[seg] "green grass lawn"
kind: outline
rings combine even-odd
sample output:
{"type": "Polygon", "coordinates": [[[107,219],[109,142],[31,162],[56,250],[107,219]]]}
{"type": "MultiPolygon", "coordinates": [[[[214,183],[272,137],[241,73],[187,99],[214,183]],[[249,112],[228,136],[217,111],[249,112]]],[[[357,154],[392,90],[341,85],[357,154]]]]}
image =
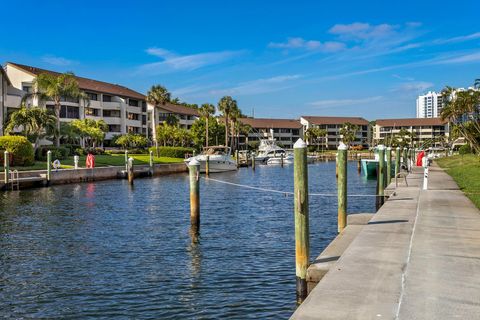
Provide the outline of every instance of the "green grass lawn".
{"type": "Polygon", "coordinates": [[[480,158],[479,156],[468,154],[470,155],[459,156],[461,155],[438,159],[436,161],[455,181],[466,194],[469,199],[480,209],[480,158]]]}
{"type": "MultiPolygon", "coordinates": [[[[118,166],[123,166],[125,163],[124,154],[116,154],[114,155],[99,155],[95,156],[95,167],[118,166]]],[[[46,162],[35,161],[37,162],[32,166],[24,167],[12,167],[11,170],[17,169],[18,171],[35,170],[46,170],[47,166],[46,162]]],[[[128,156],[135,158],[134,164],[139,165],[149,165],[149,154],[132,154],[128,156]]],[[[184,161],[184,159],[180,158],[158,157],[154,157],[154,163],[160,164],[163,163],[180,163],[184,161]]],[[[73,156],[61,161],[61,168],[74,168],[73,156]]],[[[79,163],[79,167],[85,167],[86,156],[80,156],[79,163]]]]}

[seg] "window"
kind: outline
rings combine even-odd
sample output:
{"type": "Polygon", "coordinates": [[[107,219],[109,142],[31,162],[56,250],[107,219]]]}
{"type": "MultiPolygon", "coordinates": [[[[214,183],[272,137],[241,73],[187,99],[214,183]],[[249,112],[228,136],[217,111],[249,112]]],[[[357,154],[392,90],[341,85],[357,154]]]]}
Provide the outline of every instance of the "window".
{"type": "Polygon", "coordinates": [[[327,127],[330,129],[332,129],[333,127],[333,129],[337,127],[337,126],[333,124],[329,124],[327,127]]]}
{"type": "Polygon", "coordinates": [[[139,127],[127,126],[127,132],[130,133],[140,133],[140,129],[139,127]]]}
{"type": "Polygon", "coordinates": [[[103,112],[103,116],[106,117],[112,117],[119,118],[121,117],[120,112],[119,110],[104,110],[103,112]]]}
{"type": "Polygon", "coordinates": [[[111,132],[121,132],[121,128],[120,125],[108,125],[108,129],[109,127],[108,131],[111,132]]]}
{"type": "Polygon", "coordinates": [[[147,112],[147,105],[145,101],[142,101],[142,112],[147,112]]]}
{"type": "Polygon", "coordinates": [[[66,97],[68,98],[64,97],[61,97],[60,101],[64,102],[68,102],[77,103],[79,102],[79,99],[78,98],[74,98],[66,97]]]}
{"type": "Polygon", "coordinates": [[[127,113],[127,119],[130,120],[137,120],[138,122],[139,118],[139,114],[133,113],[127,113]]]}
{"type": "Polygon", "coordinates": [[[86,93],[89,99],[93,101],[97,101],[98,99],[98,95],[95,93],[88,92],[86,93]]]}
{"type": "Polygon", "coordinates": [[[62,105],[61,107],[60,114],[60,118],[79,119],[79,107],[72,106],[68,106],[62,105]]]}
{"type": "Polygon", "coordinates": [[[139,100],[138,102],[138,100],[130,99],[129,100],[129,105],[132,106],[138,107],[139,100]]]}
{"type": "Polygon", "coordinates": [[[90,116],[98,116],[96,117],[100,116],[100,109],[90,108],[85,108],[85,115],[90,116]]]}
{"type": "Polygon", "coordinates": [[[290,129],[286,129],[283,128],[279,129],[279,132],[282,133],[289,133],[292,131],[290,129]]]}
{"type": "Polygon", "coordinates": [[[146,125],[147,121],[147,116],[146,115],[142,115],[142,125],[146,125]]]}
{"type": "Polygon", "coordinates": [[[28,84],[22,84],[22,90],[28,93],[32,93],[33,89],[32,91],[32,85],[28,84]]]}
{"type": "Polygon", "coordinates": [[[105,95],[104,93],[103,98],[103,102],[112,102],[112,96],[108,95],[105,95]]]}
{"type": "Polygon", "coordinates": [[[297,136],[299,135],[299,129],[292,129],[292,135],[297,136]]]}

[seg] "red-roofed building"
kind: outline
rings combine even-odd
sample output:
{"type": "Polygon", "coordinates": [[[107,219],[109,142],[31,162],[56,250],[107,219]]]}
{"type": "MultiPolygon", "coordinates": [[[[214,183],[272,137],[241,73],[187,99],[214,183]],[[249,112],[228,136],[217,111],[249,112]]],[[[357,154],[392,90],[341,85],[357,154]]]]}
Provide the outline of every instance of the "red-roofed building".
{"type": "Polygon", "coordinates": [[[448,137],[449,133],[449,126],[447,121],[444,121],[439,118],[401,118],[399,119],[377,119],[373,131],[373,140],[376,145],[384,143],[386,138],[392,137],[399,134],[398,133],[403,129],[410,133],[414,132],[414,137],[413,141],[418,147],[428,140],[436,139],[437,141],[433,144],[440,144],[439,137],[448,137]]]}
{"type": "Polygon", "coordinates": [[[239,137],[239,145],[242,146],[250,142],[259,141],[262,139],[275,139],[282,146],[287,149],[292,148],[294,143],[300,138],[303,138],[303,128],[299,120],[287,119],[256,118],[255,118],[241,118],[238,120],[244,124],[249,125],[252,129],[248,135],[249,136],[241,135],[239,137]]]}
{"type": "MultiPolygon", "coordinates": [[[[124,134],[128,132],[149,135],[147,120],[147,107],[144,95],[135,91],[120,85],[95,80],[76,76],[79,87],[89,96],[89,103],[76,100],[66,99],[62,103],[60,114],[60,120],[64,122],[69,122],[75,119],[81,119],[88,118],[98,120],[103,119],[108,125],[109,131],[106,135],[106,144],[115,135],[124,134]]],[[[39,74],[46,73],[56,75],[61,73],[10,62],[6,64],[6,72],[13,87],[26,93],[33,92],[33,82],[39,74]]],[[[49,108],[53,108],[53,101],[40,101],[34,96],[28,104],[49,108]]],[[[7,105],[6,115],[19,107],[21,96],[17,99],[11,99],[7,105]]]]}
{"type": "MultiPolygon", "coordinates": [[[[347,123],[358,126],[358,130],[356,133],[356,140],[350,144],[353,146],[361,146],[368,149],[370,137],[369,123],[366,119],[359,117],[341,117],[319,116],[302,116],[300,119],[304,132],[311,128],[319,128],[327,131],[326,138],[316,143],[329,149],[336,149],[342,139],[340,133],[340,129],[347,123]]],[[[311,143],[308,140],[307,143],[311,143]]]]}

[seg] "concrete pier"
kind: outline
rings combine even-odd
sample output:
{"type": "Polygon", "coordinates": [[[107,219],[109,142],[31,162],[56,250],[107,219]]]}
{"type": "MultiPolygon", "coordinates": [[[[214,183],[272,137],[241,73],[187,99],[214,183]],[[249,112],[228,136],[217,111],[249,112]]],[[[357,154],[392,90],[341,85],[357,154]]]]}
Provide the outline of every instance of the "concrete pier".
{"type": "Polygon", "coordinates": [[[480,314],[480,222],[480,212],[460,190],[454,181],[441,169],[435,165],[429,168],[429,190],[422,190],[423,176],[423,169],[416,167],[407,178],[408,186],[402,181],[396,189],[394,183],[389,185],[387,190],[394,192],[368,224],[364,225],[339,258],[323,277],[300,307],[296,311],[290,319],[477,319],[480,314]]]}

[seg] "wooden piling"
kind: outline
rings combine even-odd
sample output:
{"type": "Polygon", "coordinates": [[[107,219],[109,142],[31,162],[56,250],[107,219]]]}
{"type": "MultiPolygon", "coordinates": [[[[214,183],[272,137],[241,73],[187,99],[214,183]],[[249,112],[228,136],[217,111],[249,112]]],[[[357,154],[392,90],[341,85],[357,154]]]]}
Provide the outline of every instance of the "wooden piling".
{"type": "Polygon", "coordinates": [[[397,177],[401,170],[400,169],[400,164],[401,166],[400,159],[400,147],[397,147],[395,153],[395,177],[397,177]]]}
{"type": "Polygon", "coordinates": [[[191,228],[194,232],[198,233],[200,226],[200,192],[199,183],[200,163],[195,158],[189,162],[188,166],[189,170],[190,194],[190,216],[191,228]]]}
{"type": "Polygon", "coordinates": [[[284,165],[284,155],[282,152],[281,157],[281,166],[283,169],[284,165]]]}
{"type": "Polygon", "coordinates": [[[9,182],[10,174],[10,169],[9,165],[10,165],[9,157],[9,153],[10,152],[6,151],[4,153],[4,180],[6,189],[6,191],[8,187],[7,186],[9,182]]]}
{"type": "Polygon", "coordinates": [[[378,170],[378,182],[377,180],[378,186],[378,195],[380,199],[380,203],[383,204],[385,184],[385,149],[384,145],[379,145],[378,148],[379,161],[378,170]]]}
{"type": "Polygon", "coordinates": [[[361,158],[359,158],[357,162],[357,169],[358,173],[361,173],[361,158]]]}
{"type": "Polygon", "coordinates": [[[252,152],[251,159],[252,170],[255,171],[255,154],[253,153],[252,152]]]}
{"type": "Polygon", "coordinates": [[[50,182],[51,178],[51,168],[52,164],[51,151],[47,151],[47,186],[50,182]]]}
{"type": "Polygon", "coordinates": [[[239,162],[240,164],[239,159],[239,151],[237,150],[236,149],[235,154],[237,169],[239,166],[239,162]]]}
{"type": "Polygon", "coordinates": [[[335,171],[336,169],[335,173],[337,178],[338,178],[338,153],[336,153],[335,161],[336,163],[336,167],[335,171]]]}
{"type": "Polygon", "coordinates": [[[128,173],[128,150],[125,150],[125,169],[128,173]]]}
{"type": "Polygon", "coordinates": [[[127,171],[128,181],[130,185],[133,185],[134,183],[134,166],[133,162],[134,160],[131,156],[127,161],[127,171]]]}
{"type": "Polygon", "coordinates": [[[209,174],[209,155],[206,155],[205,170],[206,175],[208,178],[209,174]]]}
{"type": "Polygon", "coordinates": [[[306,278],[309,261],[309,214],[308,191],[308,178],[307,155],[307,145],[302,139],[298,139],[294,146],[294,208],[295,230],[296,267],[296,291],[297,303],[302,303],[307,296],[307,285],[306,278]]]}
{"type": "Polygon", "coordinates": [[[387,187],[390,183],[392,179],[392,173],[391,175],[392,169],[392,162],[391,147],[387,147],[386,152],[386,185],[387,187]]]}
{"type": "Polygon", "coordinates": [[[348,147],[344,143],[340,143],[338,150],[337,162],[338,174],[337,184],[338,198],[338,232],[340,233],[346,227],[347,219],[347,173],[348,147]]]}

